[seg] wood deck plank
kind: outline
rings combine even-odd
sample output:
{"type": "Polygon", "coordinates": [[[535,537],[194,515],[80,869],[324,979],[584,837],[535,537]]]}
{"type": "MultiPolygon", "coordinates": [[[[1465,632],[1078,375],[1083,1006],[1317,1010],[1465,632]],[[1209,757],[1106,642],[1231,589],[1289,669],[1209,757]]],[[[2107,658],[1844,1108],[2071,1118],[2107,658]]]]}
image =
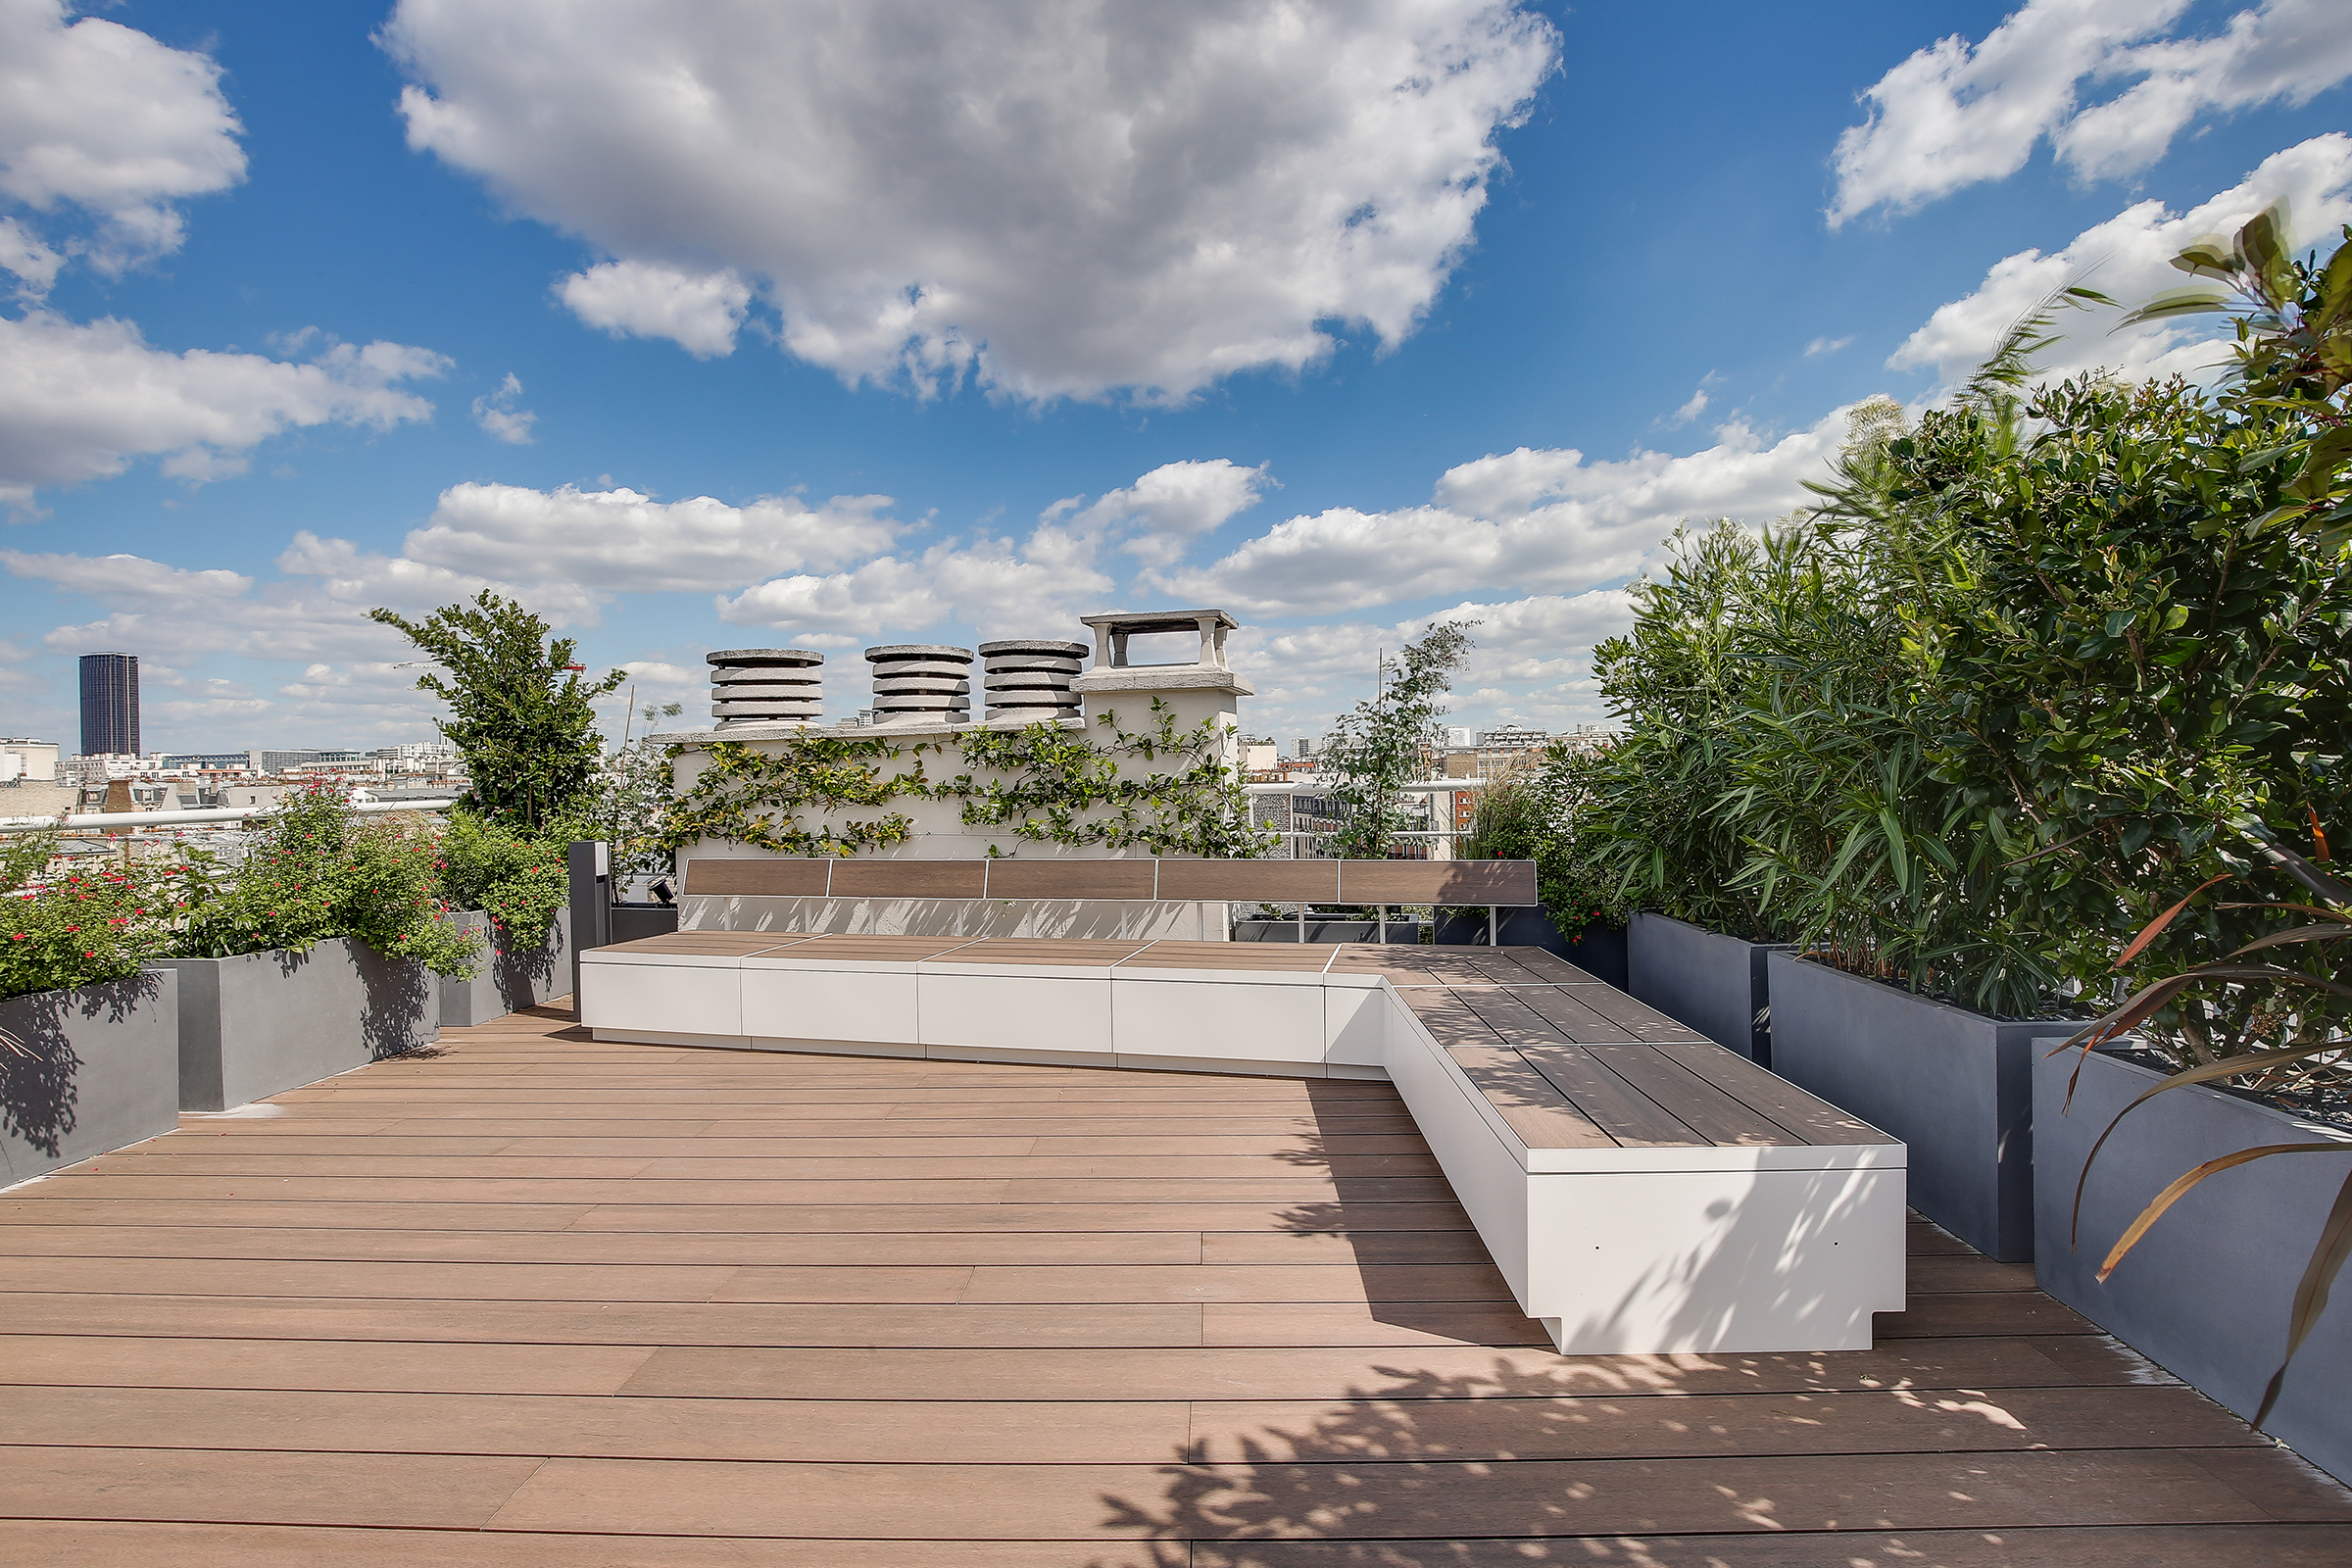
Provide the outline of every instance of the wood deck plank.
{"type": "MultiPolygon", "coordinates": [[[[119,1568],[553,1568],[607,1561],[642,1568],[1337,1568],[1371,1560],[1493,1568],[1533,1559],[1794,1568],[1861,1559],[1990,1568],[2330,1564],[2352,1559],[2352,1496],[1997,1265],[1915,1221],[1910,1309],[1881,1316],[1875,1349],[1832,1354],[1561,1357],[1515,1305],[1388,1085],[774,1055],[594,1043],[546,1012],[444,1036],[445,1055],[378,1065],[277,1100],[275,1117],[187,1118],[181,1130],[0,1198],[0,1558],[119,1568]]],[[[1529,1132],[1610,1140],[1506,1040],[1605,990],[1541,956],[1364,950],[1461,1040],[1529,1132]],[[1494,1023],[1446,993],[1446,981],[1485,991],[1494,1023]]],[[[1732,1143],[1759,1132],[1725,1102],[1811,1142],[1863,1137],[1717,1048],[1657,1037],[1578,1054],[1634,1095],[1647,1073],[1695,1072],[1721,1094],[1691,1135],[1732,1143]]]]}

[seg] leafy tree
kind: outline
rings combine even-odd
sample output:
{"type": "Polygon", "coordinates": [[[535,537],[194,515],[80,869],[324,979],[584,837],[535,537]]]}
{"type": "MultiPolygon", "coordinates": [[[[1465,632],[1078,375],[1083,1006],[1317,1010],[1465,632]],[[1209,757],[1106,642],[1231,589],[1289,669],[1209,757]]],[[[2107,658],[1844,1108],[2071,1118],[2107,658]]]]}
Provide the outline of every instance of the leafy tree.
{"type": "Polygon", "coordinates": [[[1454,672],[1466,662],[1473,643],[1469,630],[1477,621],[1435,623],[1399,651],[1394,678],[1385,679],[1378,694],[1338,720],[1322,762],[1337,780],[1327,793],[1342,805],[1348,822],[1335,841],[1335,854],[1341,858],[1383,858],[1410,819],[1398,787],[1418,776],[1434,744],[1454,672]]]}
{"type": "Polygon", "coordinates": [[[447,605],[417,623],[379,607],[368,617],[399,630],[445,672],[420,675],[416,687],[441,697],[452,712],[436,726],[456,747],[471,780],[465,804],[489,817],[509,818],[526,830],[539,830],[587,806],[603,757],[592,703],[624,683],[626,672],[615,669],[593,683],[582,678],[574,639],[549,640],[549,624],[517,604],[485,590],[469,605],[447,605]]]}

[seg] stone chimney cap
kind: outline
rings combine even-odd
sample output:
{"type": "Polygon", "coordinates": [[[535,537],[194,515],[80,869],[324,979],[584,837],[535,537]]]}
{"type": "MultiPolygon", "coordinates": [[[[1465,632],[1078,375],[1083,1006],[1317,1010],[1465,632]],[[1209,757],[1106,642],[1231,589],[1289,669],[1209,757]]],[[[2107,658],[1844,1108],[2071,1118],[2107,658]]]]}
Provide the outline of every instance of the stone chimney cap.
{"type": "Polygon", "coordinates": [[[1238,629],[1240,623],[1220,608],[1141,612],[1119,612],[1079,617],[1082,623],[1094,628],[1134,634],[1186,631],[1212,628],[1222,630],[1238,629]]]}
{"type": "Polygon", "coordinates": [[[1016,639],[981,643],[978,648],[980,656],[992,658],[1011,654],[1041,655],[1072,659],[1083,658],[1090,650],[1089,644],[1081,642],[1047,639],[1016,639]]]}
{"type": "Polygon", "coordinates": [[[811,666],[823,663],[824,655],[820,652],[799,649],[770,649],[726,650],[707,654],[707,662],[715,665],[811,666]]]}
{"type": "Polygon", "coordinates": [[[956,661],[968,663],[973,657],[970,649],[942,645],[889,645],[865,649],[864,658],[869,662],[878,662],[909,659],[944,660],[956,661]]]}

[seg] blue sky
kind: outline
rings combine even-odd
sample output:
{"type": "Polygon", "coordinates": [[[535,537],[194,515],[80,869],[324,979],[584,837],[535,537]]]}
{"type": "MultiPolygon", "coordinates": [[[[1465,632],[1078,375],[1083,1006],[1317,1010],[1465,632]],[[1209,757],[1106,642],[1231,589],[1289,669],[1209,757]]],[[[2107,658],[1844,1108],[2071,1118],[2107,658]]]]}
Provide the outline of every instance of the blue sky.
{"type": "MultiPolygon", "coordinates": [[[[1483,620],[1458,714],[1558,727],[1600,719],[1588,650],[1626,623],[1624,590],[1682,517],[1766,520],[1799,502],[1863,396],[1929,403],[2035,297],[2077,273],[2121,298],[2164,287],[2171,251],[2285,194],[2313,240],[2352,216],[2352,8],[2322,3],[1557,7],[1443,0],[1276,7],[746,0],[685,9],[643,0],[0,4],[0,257],[17,285],[0,318],[0,732],[74,740],[73,656],[117,647],[143,657],[149,746],[193,749],[426,739],[432,710],[369,605],[418,612],[488,585],[519,595],[654,699],[700,704],[705,650],[782,642],[826,649],[830,713],[859,706],[868,644],[1067,634],[1092,611],[1220,603],[1246,623],[1235,654],[1261,690],[1244,722],[1287,741],[1368,693],[1375,649],[1448,612],[1483,620]]],[[[2086,319],[2052,367],[2192,371],[2212,359],[2181,327],[2120,335],[2086,319]]]]}

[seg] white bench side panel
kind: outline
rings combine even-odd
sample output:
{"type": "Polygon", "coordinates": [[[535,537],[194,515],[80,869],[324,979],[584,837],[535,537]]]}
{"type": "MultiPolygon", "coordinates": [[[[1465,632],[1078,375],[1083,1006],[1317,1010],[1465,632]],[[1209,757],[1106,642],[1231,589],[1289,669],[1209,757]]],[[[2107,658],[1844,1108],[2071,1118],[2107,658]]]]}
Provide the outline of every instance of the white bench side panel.
{"type": "Polygon", "coordinates": [[[1388,1074],[1520,1305],[1531,1316],[1542,1316],[1529,1302],[1529,1177],[1520,1163],[1518,1148],[1499,1139],[1472,1099],[1483,1100],[1392,991],[1380,993],[1392,1009],[1388,1074]]]}
{"type": "Polygon", "coordinates": [[[1005,1052],[1054,1053],[1058,1060],[1084,1060],[1111,1066],[1111,981],[929,972],[918,974],[918,1038],[922,1045],[987,1047],[1005,1052]]]}
{"type": "Polygon", "coordinates": [[[911,1045],[918,1043],[917,977],[910,969],[900,972],[851,972],[746,964],[742,981],[742,1033],[756,1037],[911,1045]]]}
{"type": "Polygon", "coordinates": [[[1869,1348],[1874,1310],[1899,1310],[1904,1303],[1905,1182],[1901,1170],[1623,1172],[1530,1177],[1530,1315],[1555,1320],[1563,1354],[1831,1350],[1869,1348]]]}
{"type": "Polygon", "coordinates": [[[588,960],[581,964],[578,1014],[582,1023],[593,1028],[662,1032],[671,1035],[711,1035],[741,1038],[741,969],[736,967],[588,960]]]}
{"type": "Polygon", "coordinates": [[[1396,1004],[1394,993],[1385,985],[1374,987],[1325,985],[1321,987],[1323,1013],[1323,1057],[1328,1062],[1369,1067],[1386,1067],[1392,1029],[1391,1009],[1396,1004]]]}
{"type": "Polygon", "coordinates": [[[1111,1049],[1120,1056],[1268,1061],[1292,1064],[1319,1063],[1322,1058],[1322,987],[1251,983],[1208,977],[1194,981],[1117,978],[1111,982],[1111,1049]]]}

